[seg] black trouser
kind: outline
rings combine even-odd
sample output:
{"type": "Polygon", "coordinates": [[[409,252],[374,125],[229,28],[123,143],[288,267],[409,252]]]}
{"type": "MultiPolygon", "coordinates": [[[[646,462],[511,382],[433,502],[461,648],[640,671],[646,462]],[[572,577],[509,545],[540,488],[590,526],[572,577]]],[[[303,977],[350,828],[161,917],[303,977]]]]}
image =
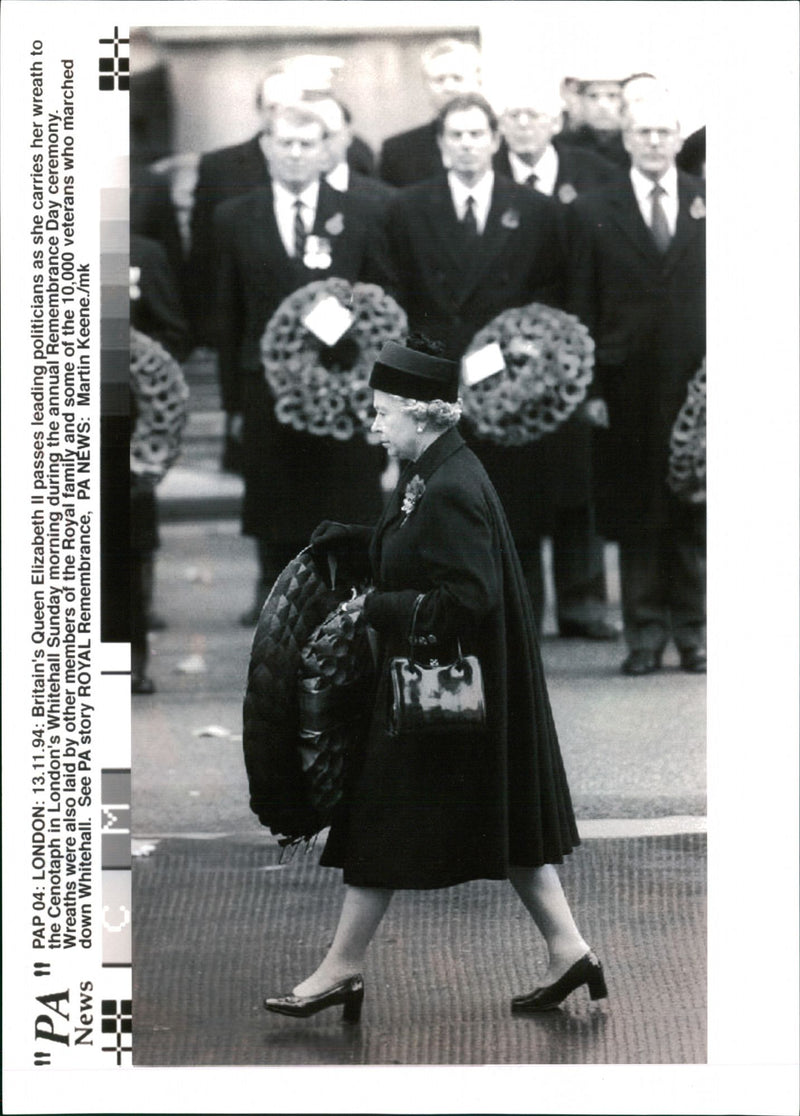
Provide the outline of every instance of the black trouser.
{"type": "Polygon", "coordinates": [[[549,514],[549,528],[542,530],[542,535],[530,537],[517,544],[537,623],[542,626],[545,604],[545,583],[541,544],[543,535],[549,534],[552,540],[553,570],[558,626],[565,623],[586,624],[606,619],[606,588],[603,541],[595,532],[593,506],[585,505],[552,508],[549,514]]]}
{"type": "Polygon", "coordinates": [[[643,649],[661,651],[671,636],[679,649],[706,648],[706,609],[705,590],[706,570],[705,543],[679,508],[669,523],[655,528],[626,531],[619,539],[620,574],[625,638],[631,650],[643,649]]]}

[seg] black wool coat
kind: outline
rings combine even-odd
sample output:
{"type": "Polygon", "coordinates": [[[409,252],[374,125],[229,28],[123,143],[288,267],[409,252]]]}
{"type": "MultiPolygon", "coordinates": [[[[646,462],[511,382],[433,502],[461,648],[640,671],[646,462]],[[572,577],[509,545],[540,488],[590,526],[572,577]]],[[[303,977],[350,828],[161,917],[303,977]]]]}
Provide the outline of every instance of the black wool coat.
{"type": "MultiPolygon", "coordinates": [[[[621,168],[600,155],[590,150],[571,146],[558,136],[552,141],[558,157],[558,167],[554,190],[554,196],[563,202],[567,197],[574,201],[574,195],[597,189],[620,179],[624,173],[621,168]],[[565,187],[570,187],[574,193],[558,193],[565,187]]],[[[507,144],[503,141],[493,161],[495,171],[509,178],[513,177],[510,164],[507,144]]]]}
{"type": "Polygon", "coordinates": [[[370,557],[376,588],[367,599],[365,616],[381,637],[382,655],[376,701],[368,741],[355,760],[348,803],[332,826],[321,863],[344,868],[345,883],[396,888],[437,888],[477,878],[506,879],[510,865],[536,866],[560,862],[579,842],[535,633],[536,627],[518,559],[501,504],[481,464],[455,429],[439,437],[417,461],[408,465],[371,538],[370,557]],[[389,658],[407,654],[412,613],[418,594],[423,594],[415,631],[442,663],[451,660],[458,638],[465,654],[477,654],[483,670],[487,711],[487,730],[464,736],[437,735],[424,741],[391,735],[387,728],[389,658]],[[415,474],[425,482],[425,492],[407,518],[400,512],[406,485],[415,474]]]}
{"type": "Polygon", "coordinates": [[[437,140],[436,123],[432,120],[425,124],[388,138],[383,143],[379,159],[379,173],[382,180],[395,187],[406,187],[427,179],[441,172],[443,167],[441,153],[437,140]]]}
{"type": "Polygon", "coordinates": [[[244,414],[243,470],[246,482],[243,515],[243,533],[280,542],[304,544],[322,517],[368,521],[379,514],[382,451],[357,436],[346,442],[299,432],[278,422],[261,363],[260,340],[270,318],[286,296],[309,283],[332,277],[391,286],[379,209],[368,200],[340,193],[321,181],[314,232],[331,240],[331,268],[310,269],[287,255],[275,220],[271,186],[223,203],[215,212],[217,258],[217,322],[221,385],[224,409],[244,414]],[[335,236],[326,231],[326,223],[338,215],[342,229],[335,236]]]}
{"type": "Polygon", "coordinates": [[[387,220],[388,245],[400,301],[409,316],[409,327],[445,344],[448,357],[460,359],[476,332],[502,311],[538,300],[557,307],[563,295],[564,263],[559,207],[553,200],[496,175],[485,232],[470,246],[466,247],[445,174],[399,192],[389,205],[387,220]]]}
{"type": "MultiPolygon", "coordinates": [[[[665,255],[659,254],[637,203],[629,179],[576,199],[571,208],[575,222],[573,227],[569,306],[588,326],[597,346],[593,393],[605,399],[609,412],[610,429],[597,432],[595,464],[599,529],[610,537],[620,537],[629,529],[645,526],[656,528],[669,522],[670,495],[666,483],[671,429],[686,395],[688,382],[700,366],[706,352],[705,182],[678,172],[679,209],[675,234],[665,255]]],[[[695,512],[702,519],[701,505],[695,512]]]]}
{"type": "MultiPolygon", "coordinates": [[[[489,445],[476,449],[492,477],[497,479],[514,535],[520,544],[533,545],[550,526],[549,517],[553,508],[583,506],[591,501],[593,492],[592,469],[592,428],[578,415],[573,415],[569,420],[541,439],[524,448],[505,448],[489,445]],[[533,483],[525,487],[520,480],[525,477],[532,478],[533,483]]],[[[564,244],[568,244],[572,203],[577,196],[619,180],[625,174],[619,167],[589,150],[570,146],[558,136],[553,140],[558,162],[553,198],[558,201],[564,244]]],[[[494,160],[495,172],[512,178],[507,145],[503,142],[494,160]]]]}

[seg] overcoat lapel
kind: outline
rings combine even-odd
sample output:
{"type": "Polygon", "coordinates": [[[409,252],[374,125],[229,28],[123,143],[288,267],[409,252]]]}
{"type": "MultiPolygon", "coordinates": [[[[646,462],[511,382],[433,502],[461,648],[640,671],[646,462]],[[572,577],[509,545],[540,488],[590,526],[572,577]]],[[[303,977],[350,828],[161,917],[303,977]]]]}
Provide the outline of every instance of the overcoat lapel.
{"type": "Polygon", "coordinates": [[[273,195],[270,183],[258,190],[256,196],[255,218],[251,232],[253,245],[259,257],[272,262],[277,260],[277,265],[285,267],[296,262],[287,253],[280,234],[275,217],[273,195]]]}
{"type": "Polygon", "coordinates": [[[638,251],[651,265],[655,262],[662,262],[662,257],[656,246],[651,233],[643,218],[630,181],[628,178],[618,192],[614,194],[609,211],[612,219],[625,234],[638,251]]]}
{"type": "Polygon", "coordinates": [[[503,218],[514,211],[512,185],[496,177],[493,189],[491,205],[483,234],[479,237],[462,282],[457,291],[457,302],[463,304],[503,250],[510,236],[519,235],[518,231],[521,215],[518,206],[516,210],[516,226],[504,223],[503,218]]]}
{"type": "Polygon", "coordinates": [[[342,256],[349,242],[345,235],[345,227],[347,223],[347,216],[345,206],[345,195],[331,187],[325,180],[321,178],[313,231],[314,235],[327,239],[331,248],[331,268],[322,270],[305,269],[308,278],[306,282],[341,273],[344,267],[342,256]],[[332,233],[325,225],[337,215],[342,218],[340,231],[332,233]]]}
{"type": "Polygon", "coordinates": [[[446,176],[442,175],[432,184],[430,193],[423,211],[427,235],[430,240],[436,247],[435,255],[440,259],[444,256],[449,266],[449,270],[455,289],[458,285],[458,278],[463,274],[464,264],[463,254],[459,250],[459,242],[462,232],[455,210],[446,176]]]}
{"type": "Polygon", "coordinates": [[[678,262],[687,248],[704,229],[705,221],[704,217],[693,218],[690,212],[692,204],[696,198],[700,198],[704,201],[702,194],[698,192],[691,180],[679,172],[678,181],[678,189],[679,203],[675,234],[664,257],[664,262],[666,270],[672,270],[678,262]]]}
{"type": "Polygon", "coordinates": [[[332,187],[322,178],[320,183],[317,208],[313,230],[314,235],[327,237],[334,246],[339,233],[332,234],[326,227],[327,222],[338,214],[342,217],[342,231],[344,231],[345,209],[345,195],[332,187]]]}
{"type": "Polygon", "coordinates": [[[376,525],[371,546],[371,553],[375,569],[380,567],[380,552],[382,537],[386,530],[400,515],[406,487],[411,479],[418,474],[426,483],[442,463],[465,444],[459,432],[454,428],[439,437],[421,456],[417,462],[407,462],[402,470],[396,487],[376,525]]]}

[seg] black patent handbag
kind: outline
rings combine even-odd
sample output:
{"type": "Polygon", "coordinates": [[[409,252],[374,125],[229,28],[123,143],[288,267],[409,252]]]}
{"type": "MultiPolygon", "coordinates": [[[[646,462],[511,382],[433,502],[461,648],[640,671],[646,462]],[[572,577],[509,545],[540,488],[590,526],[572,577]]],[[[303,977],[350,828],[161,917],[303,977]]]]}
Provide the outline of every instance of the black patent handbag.
{"type": "Polygon", "coordinates": [[[415,602],[410,631],[410,653],[408,657],[395,657],[390,660],[390,693],[389,730],[393,735],[408,736],[442,735],[480,732],[486,725],[485,701],[482,671],[478,658],[473,655],[463,655],[459,641],[455,661],[442,665],[433,658],[427,666],[415,659],[415,630],[418,611],[424,595],[420,595],[415,602]]]}

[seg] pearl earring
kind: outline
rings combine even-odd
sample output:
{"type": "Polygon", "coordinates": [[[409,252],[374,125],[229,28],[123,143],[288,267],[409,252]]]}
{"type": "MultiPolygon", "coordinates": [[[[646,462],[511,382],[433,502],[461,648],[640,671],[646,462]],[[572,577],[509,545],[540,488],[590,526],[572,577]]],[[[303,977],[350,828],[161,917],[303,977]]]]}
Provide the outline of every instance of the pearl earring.
{"type": "Polygon", "coordinates": [[[424,430],[424,425],[418,425],[416,429],[418,433],[422,433],[424,430]]]}

